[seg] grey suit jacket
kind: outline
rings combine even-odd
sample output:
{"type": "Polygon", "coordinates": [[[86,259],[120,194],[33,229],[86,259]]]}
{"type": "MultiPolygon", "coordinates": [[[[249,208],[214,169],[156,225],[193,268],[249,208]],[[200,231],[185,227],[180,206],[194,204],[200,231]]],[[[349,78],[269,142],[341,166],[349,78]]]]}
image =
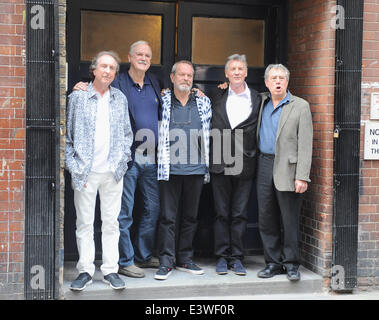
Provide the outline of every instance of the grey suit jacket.
{"type": "MultiPolygon", "coordinates": [[[[282,191],[295,191],[295,180],[302,180],[310,182],[309,178],[312,158],[312,147],[313,135],[312,116],[308,102],[301,98],[296,96],[290,95],[290,102],[283,107],[277,131],[275,156],[273,174],[274,184],[277,190],[282,191]]],[[[257,138],[259,143],[259,134],[262,116],[263,107],[268,102],[269,92],[261,93],[262,99],[258,120],[257,133],[257,138]]]]}

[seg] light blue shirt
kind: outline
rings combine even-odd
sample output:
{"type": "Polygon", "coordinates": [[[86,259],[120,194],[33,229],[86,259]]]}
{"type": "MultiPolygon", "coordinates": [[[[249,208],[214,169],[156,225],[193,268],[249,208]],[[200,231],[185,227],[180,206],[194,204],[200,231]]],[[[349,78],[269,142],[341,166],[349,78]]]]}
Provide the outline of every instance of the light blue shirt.
{"type": "Polygon", "coordinates": [[[289,103],[290,99],[290,92],[287,90],[287,94],[284,99],[280,101],[276,108],[274,108],[271,97],[271,95],[269,95],[270,98],[268,102],[264,107],[262,114],[261,124],[259,134],[259,149],[261,152],[274,155],[276,147],[276,141],[277,131],[283,107],[285,104],[289,103]]]}

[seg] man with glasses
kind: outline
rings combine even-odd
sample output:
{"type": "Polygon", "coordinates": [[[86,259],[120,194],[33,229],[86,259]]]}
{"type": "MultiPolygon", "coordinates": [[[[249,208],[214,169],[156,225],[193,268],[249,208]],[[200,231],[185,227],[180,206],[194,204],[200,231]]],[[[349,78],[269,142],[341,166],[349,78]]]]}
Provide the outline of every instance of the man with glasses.
{"type": "Polygon", "coordinates": [[[259,216],[259,229],[263,245],[266,267],[257,273],[260,278],[270,278],[286,271],[288,280],[293,281],[300,280],[299,263],[298,233],[299,217],[304,193],[308,187],[312,156],[312,142],[313,138],[312,117],[308,102],[303,99],[293,95],[288,91],[289,73],[288,69],[280,64],[267,66],[265,73],[265,84],[270,92],[262,94],[262,101],[258,121],[257,135],[260,154],[258,159],[257,176],[257,192],[259,216]]]}

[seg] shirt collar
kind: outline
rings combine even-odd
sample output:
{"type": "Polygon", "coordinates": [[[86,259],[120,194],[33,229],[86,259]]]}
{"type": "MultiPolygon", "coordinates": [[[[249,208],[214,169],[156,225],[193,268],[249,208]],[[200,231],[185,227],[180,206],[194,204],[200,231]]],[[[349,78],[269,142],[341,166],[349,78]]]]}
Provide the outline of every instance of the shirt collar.
{"type": "MultiPolygon", "coordinates": [[[[180,105],[181,105],[180,101],[177,99],[174,93],[174,90],[172,90],[171,93],[171,101],[172,101],[180,105]]],[[[196,94],[191,90],[188,101],[187,100],[187,104],[191,101],[195,100],[196,98],[196,94]]]]}
{"type": "Polygon", "coordinates": [[[230,85],[229,84],[228,91],[228,95],[232,95],[243,96],[249,97],[250,93],[250,91],[246,82],[244,82],[245,88],[245,90],[241,93],[238,94],[233,91],[230,85]]]}
{"type": "MultiPolygon", "coordinates": [[[[151,82],[149,78],[146,74],[145,72],[144,81],[144,85],[149,84],[151,84],[151,82]]],[[[132,86],[136,86],[135,87],[139,86],[138,84],[134,82],[134,81],[130,75],[128,71],[127,74],[131,82],[132,86]]]]}
{"type": "MultiPolygon", "coordinates": [[[[97,97],[97,92],[93,87],[93,82],[91,81],[88,86],[88,90],[89,98],[91,98],[95,96],[97,97]]],[[[109,86],[109,94],[110,98],[114,99],[114,91],[112,86],[109,86]]]]}
{"type": "MultiPolygon", "coordinates": [[[[290,99],[291,95],[289,90],[287,90],[287,93],[285,97],[279,102],[278,106],[280,107],[282,105],[286,104],[290,102],[290,99]]],[[[271,95],[271,93],[269,93],[268,96],[269,100],[268,101],[272,100],[271,95]]]]}

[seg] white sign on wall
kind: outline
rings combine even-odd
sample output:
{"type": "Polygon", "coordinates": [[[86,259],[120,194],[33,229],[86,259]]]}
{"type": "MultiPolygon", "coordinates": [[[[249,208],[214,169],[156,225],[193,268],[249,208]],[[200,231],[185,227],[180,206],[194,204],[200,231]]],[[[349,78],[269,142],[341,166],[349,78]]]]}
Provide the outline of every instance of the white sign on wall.
{"type": "Polygon", "coordinates": [[[374,119],[379,120],[379,93],[377,92],[371,94],[371,106],[370,119],[374,119]]]}
{"type": "Polygon", "coordinates": [[[379,122],[377,121],[367,121],[365,125],[365,133],[364,154],[364,159],[367,160],[379,160],[379,122]]]}

